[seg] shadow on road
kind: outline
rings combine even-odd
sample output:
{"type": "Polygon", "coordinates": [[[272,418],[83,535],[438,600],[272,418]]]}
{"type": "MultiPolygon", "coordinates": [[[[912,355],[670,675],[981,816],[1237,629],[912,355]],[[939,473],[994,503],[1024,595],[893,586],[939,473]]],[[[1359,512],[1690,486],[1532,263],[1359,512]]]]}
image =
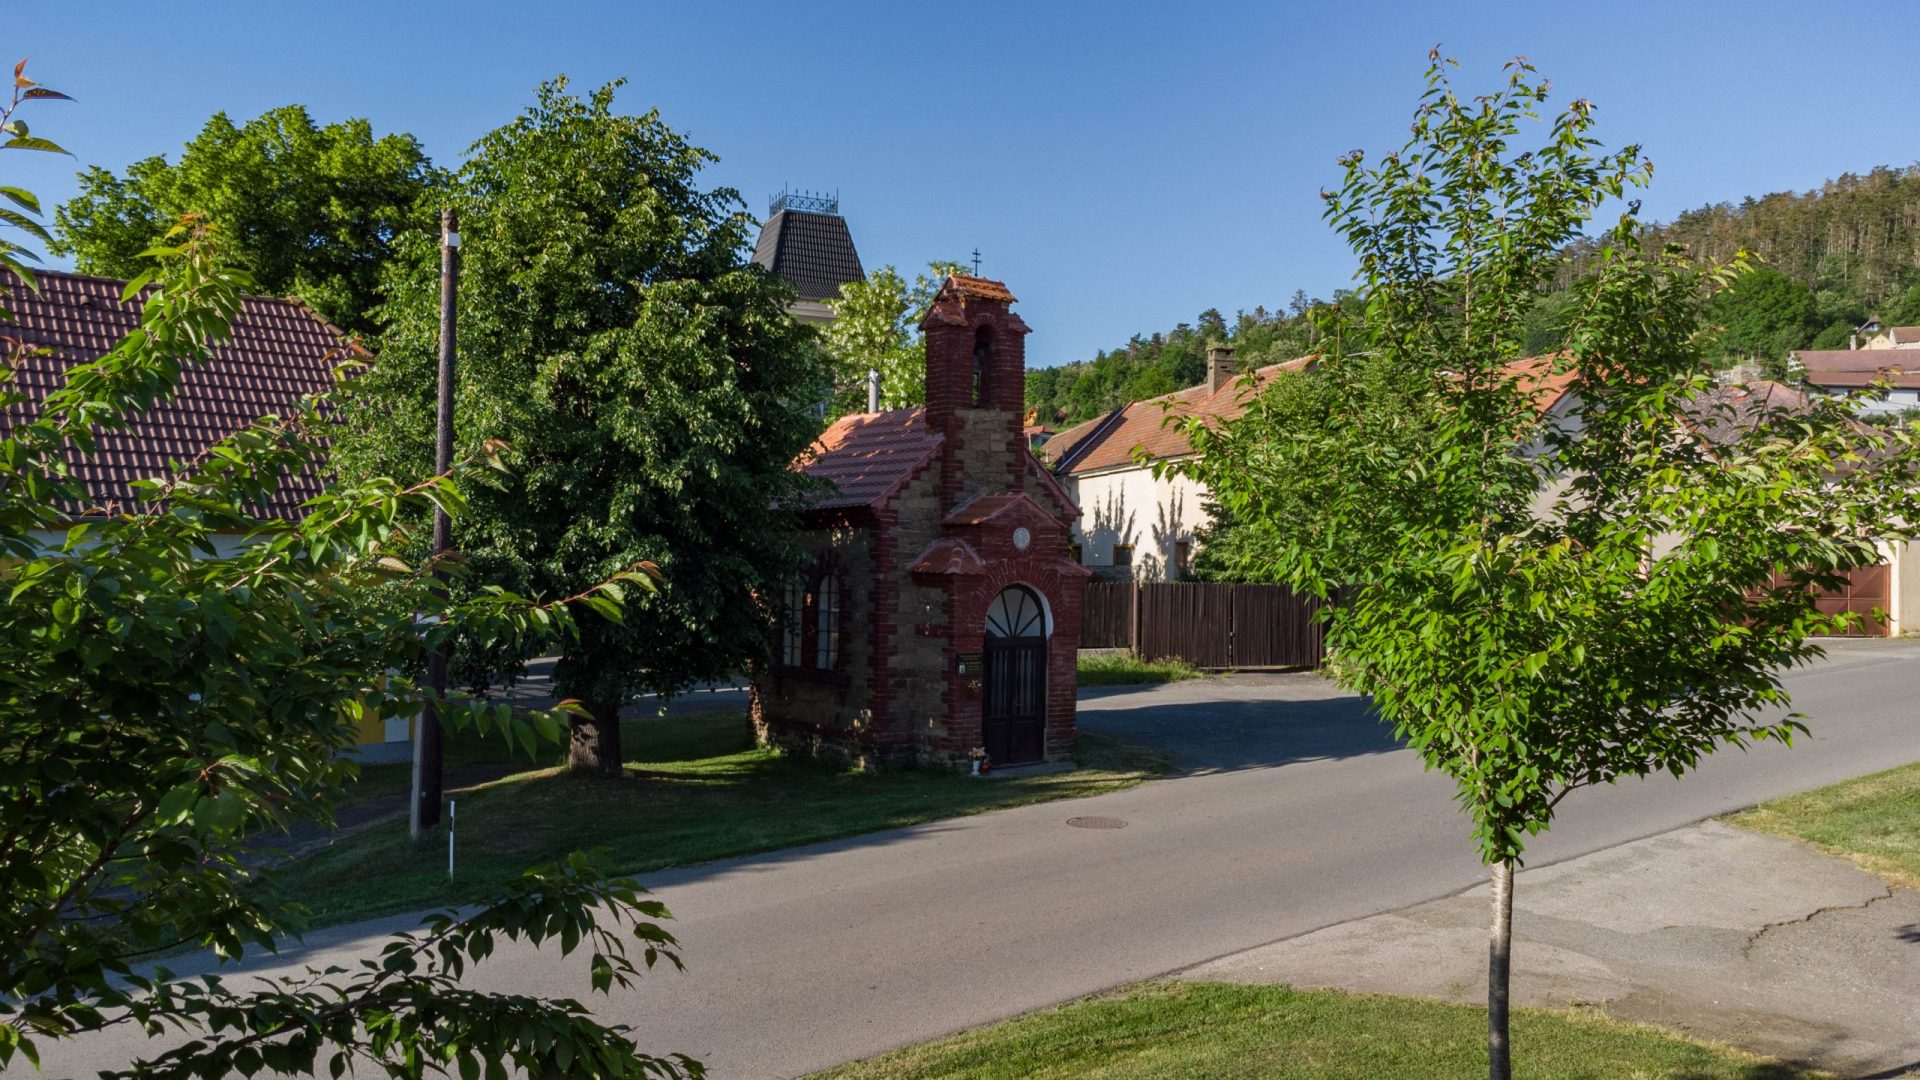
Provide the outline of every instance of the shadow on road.
{"type": "Polygon", "coordinates": [[[1081,730],[1167,751],[1178,767],[1190,773],[1226,771],[1389,752],[1403,745],[1358,696],[1338,693],[1312,675],[1289,675],[1245,685],[1234,678],[1221,680],[1218,687],[1163,689],[1158,693],[1088,695],[1077,717],[1081,730]]]}

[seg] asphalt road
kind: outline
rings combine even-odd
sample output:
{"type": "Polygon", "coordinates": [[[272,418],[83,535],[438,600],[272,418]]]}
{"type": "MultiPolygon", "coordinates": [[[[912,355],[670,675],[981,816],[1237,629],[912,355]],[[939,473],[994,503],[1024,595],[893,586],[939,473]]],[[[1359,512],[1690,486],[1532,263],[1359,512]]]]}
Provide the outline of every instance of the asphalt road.
{"type": "MultiPolygon", "coordinates": [[[[1347,698],[1313,676],[1244,676],[1091,696],[1080,707],[1085,729],[1171,745],[1190,774],[1091,799],[1027,807],[651,876],[648,882],[675,912],[689,971],[658,974],[596,1006],[606,1017],[634,1025],[649,1050],[690,1052],[720,1079],[795,1075],[1338,923],[1450,894],[1482,877],[1448,782],[1395,744],[1347,698]],[[1105,831],[1068,827],[1068,817],[1118,817],[1127,827],[1105,831]]],[[[1794,747],[1723,752],[1689,777],[1635,781],[1570,797],[1553,832],[1533,843],[1528,865],[1541,865],[1920,757],[1920,642],[1837,642],[1828,661],[1787,680],[1814,734],[1794,747]]],[[[474,976],[479,985],[589,999],[582,961],[507,949],[474,976]]],[[[390,920],[313,934],[293,963],[334,963],[398,924],[390,920]]],[[[121,1041],[48,1056],[51,1076],[122,1061],[133,1047],[121,1041]]]]}

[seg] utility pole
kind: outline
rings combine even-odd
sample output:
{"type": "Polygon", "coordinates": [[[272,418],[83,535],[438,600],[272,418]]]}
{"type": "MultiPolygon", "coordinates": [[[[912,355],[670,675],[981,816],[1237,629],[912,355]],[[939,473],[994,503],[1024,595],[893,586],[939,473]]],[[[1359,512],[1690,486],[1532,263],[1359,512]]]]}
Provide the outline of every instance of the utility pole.
{"type": "MultiPolygon", "coordinates": [[[[437,700],[444,698],[447,689],[448,649],[445,642],[428,653],[427,680],[436,700],[425,705],[414,729],[410,833],[415,839],[439,821],[443,781],[442,728],[437,700]]],[[[435,473],[444,475],[452,468],[456,339],[456,305],[460,238],[455,210],[442,209],[440,342],[438,370],[435,473]]],[[[433,558],[441,558],[451,550],[451,521],[445,509],[435,508],[433,530],[433,558]]]]}

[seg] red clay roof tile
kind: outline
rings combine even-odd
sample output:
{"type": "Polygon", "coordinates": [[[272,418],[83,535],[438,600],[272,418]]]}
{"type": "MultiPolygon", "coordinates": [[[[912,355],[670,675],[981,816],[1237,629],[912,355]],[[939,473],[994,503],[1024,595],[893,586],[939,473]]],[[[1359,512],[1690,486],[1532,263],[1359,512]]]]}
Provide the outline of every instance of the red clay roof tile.
{"type": "Polygon", "coordinates": [[[950,286],[963,294],[985,299],[1004,301],[1010,303],[1017,302],[1004,283],[986,278],[960,274],[952,274],[947,281],[950,286]]]}
{"type": "Polygon", "coordinates": [[[836,421],[821,436],[813,452],[796,464],[807,474],[831,482],[835,491],[808,504],[817,509],[864,507],[880,508],[895,491],[930,461],[942,438],[925,425],[923,408],[885,412],[850,414],[836,421]]]}
{"type": "Polygon", "coordinates": [[[984,561],[975,549],[963,540],[951,537],[943,537],[935,540],[915,558],[909,570],[913,573],[977,576],[985,573],[984,561]]]}
{"type": "Polygon", "coordinates": [[[1908,388],[1920,387],[1920,349],[1883,349],[1849,350],[1800,350],[1791,354],[1803,365],[1805,381],[1815,386],[1861,387],[1883,379],[1895,387],[1908,388]]]}
{"type": "Polygon", "coordinates": [[[1202,384],[1146,401],[1132,402],[1111,414],[1070,428],[1049,440],[1044,448],[1051,461],[1068,463],[1066,471],[1075,475],[1132,464],[1137,448],[1154,461],[1191,455],[1193,449],[1175,421],[1190,416],[1203,416],[1216,421],[1239,417],[1266,382],[1282,371],[1305,370],[1315,358],[1304,357],[1260,368],[1247,377],[1234,378],[1216,390],[1202,384]]]}

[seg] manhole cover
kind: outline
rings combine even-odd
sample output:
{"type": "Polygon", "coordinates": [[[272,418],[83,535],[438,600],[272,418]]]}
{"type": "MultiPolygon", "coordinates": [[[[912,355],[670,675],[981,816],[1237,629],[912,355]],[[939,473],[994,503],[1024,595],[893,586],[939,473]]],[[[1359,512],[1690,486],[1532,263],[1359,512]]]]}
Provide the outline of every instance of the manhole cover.
{"type": "Polygon", "coordinates": [[[1128,822],[1117,818],[1101,816],[1083,816],[1068,819],[1066,823],[1070,826],[1085,829],[1119,829],[1126,826],[1128,822]]]}

